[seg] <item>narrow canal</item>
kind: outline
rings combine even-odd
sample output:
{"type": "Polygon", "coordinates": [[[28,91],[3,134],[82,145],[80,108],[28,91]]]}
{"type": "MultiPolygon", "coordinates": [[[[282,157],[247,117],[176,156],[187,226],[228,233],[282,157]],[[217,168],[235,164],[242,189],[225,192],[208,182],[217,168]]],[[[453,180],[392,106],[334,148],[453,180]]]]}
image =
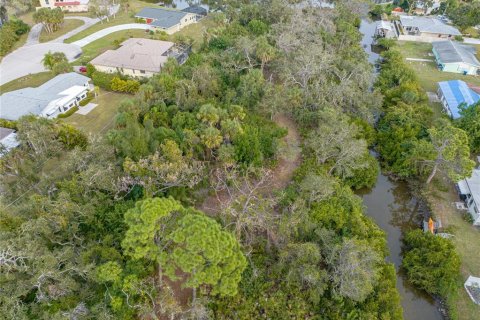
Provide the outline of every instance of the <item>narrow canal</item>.
{"type": "MultiPolygon", "coordinates": [[[[400,268],[402,257],[401,253],[402,241],[402,233],[409,229],[418,228],[423,218],[423,213],[421,205],[411,193],[408,187],[405,183],[393,181],[386,176],[380,173],[374,188],[367,190],[362,190],[356,194],[362,197],[366,208],[366,214],[375,220],[379,227],[385,231],[390,255],[387,260],[395,265],[397,273],[397,288],[401,296],[404,318],[406,320],[440,320],[444,318],[439,310],[439,305],[428,295],[414,288],[406,281],[406,277],[401,273],[400,268]]],[[[369,57],[369,62],[373,64],[380,56],[371,49],[372,37],[375,31],[375,23],[363,20],[360,29],[361,33],[363,34],[362,45],[369,57]]]]}

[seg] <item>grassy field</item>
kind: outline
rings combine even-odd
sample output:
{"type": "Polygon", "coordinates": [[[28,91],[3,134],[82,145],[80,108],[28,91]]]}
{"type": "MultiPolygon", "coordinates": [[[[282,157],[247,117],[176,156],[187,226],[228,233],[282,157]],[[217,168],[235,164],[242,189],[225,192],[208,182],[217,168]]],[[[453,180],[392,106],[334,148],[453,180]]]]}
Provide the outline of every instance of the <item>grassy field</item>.
{"type": "Polygon", "coordinates": [[[0,93],[3,94],[3,93],[20,89],[27,87],[37,87],[54,77],[53,73],[49,71],[45,72],[34,74],[25,76],[12,81],[0,86],[0,93]]]}
{"type": "Polygon", "coordinates": [[[98,106],[86,115],[74,114],[67,118],[60,120],[66,122],[87,133],[96,134],[104,133],[113,126],[113,121],[122,100],[133,97],[131,95],[111,92],[101,90],[99,96],[90,102],[98,104],[98,106]]]}
{"type": "Polygon", "coordinates": [[[100,22],[65,40],[66,43],[70,43],[81,39],[93,33],[106,28],[117,25],[131,23],[135,23],[134,15],[144,7],[154,7],[158,8],[159,6],[152,4],[137,0],[129,0],[130,7],[128,12],[126,12],[121,8],[117,14],[115,18],[110,18],[110,21],[100,22]]]}
{"type": "Polygon", "coordinates": [[[456,80],[461,80],[480,86],[480,77],[471,76],[467,76],[460,74],[440,71],[436,68],[436,64],[433,56],[428,54],[431,53],[432,45],[427,43],[399,41],[397,47],[402,53],[405,58],[411,58],[432,59],[432,62],[428,62],[406,61],[416,72],[422,86],[427,91],[435,92],[437,87],[437,82],[441,81],[456,80]]]}
{"type": "Polygon", "coordinates": [[[457,210],[454,203],[460,201],[458,196],[452,183],[445,179],[440,178],[427,190],[428,194],[427,197],[436,218],[440,218],[444,227],[451,233],[454,234],[453,241],[460,256],[462,262],[461,267],[461,273],[462,277],[458,281],[457,290],[457,294],[454,299],[454,303],[457,308],[458,316],[458,320],[466,320],[477,319],[480,312],[480,307],[473,303],[467,294],[463,286],[466,279],[471,275],[479,277],[480,273],[480,254],[478,254],[478,244],[480,244],[480,229],[473,226],[462,217],[467,212],[457,210]]]}
{"type": "Polygon", "coordinates": [[[40,35],[39,39],[40,43],[45,42],[47,42],[55,39],[83,25],[84,21],[77,19],[66,19],[60,29],[56,31],[51,33],[47,33],[45,29],[43,29],[40,35]]]}

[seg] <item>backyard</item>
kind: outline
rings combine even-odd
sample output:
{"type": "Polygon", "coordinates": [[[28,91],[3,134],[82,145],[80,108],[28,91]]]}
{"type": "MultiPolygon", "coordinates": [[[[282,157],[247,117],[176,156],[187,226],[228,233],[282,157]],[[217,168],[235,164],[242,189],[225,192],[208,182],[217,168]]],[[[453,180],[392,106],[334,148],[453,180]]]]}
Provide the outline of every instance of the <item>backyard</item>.
{"type": "Polygon", "coordinates": [[[465,220],[463,216],[467,211],[460,211],[456,209],[455,203],[460,201],[455,189],[453,183],[445,179],[439,179],[429,187],[427,191],[427,199],[428,199],[435,217],[441,219],[442,223],[447,230],[454,235],[453,241],[461,259],[461,273],[462,277],[458,279],[457,290],[457,294],[454,298],[458,313],[458,319],[463,320],[478,319],[479,307],[472,302],[465,290],[463,285],[468,276],[480,276],[480,257],[476,245],[480,243],[480,230],[465,220]]]}
{"type": "Polygon", "coordinates": [[[64,121],[87,133],[96,134],[104,133],[111,128],[114,122],[114,118],[120,104],[125,99],[131,97],[131,95],[105,91],[101,90],[97,98],[94,98],[91,102],[99,105],[86,115],[82,115],[76,113],[66,118],[61,119],[60,121],[64,121]]]}
{"type": "MultiPolygon", "coordinates": [[[[437,88],[437,82],[452,80],[461,80],[480,86],[480,77],[471,76],[467,76],[460,74],[447,72],[443,72],[437,69],[432,51],[432,45],[428,43],[399,41],[397,43],[397,47],[405,58],[429,59],[433,62],[407,61],[415,71],[423,88],[427,91],[436,92],[437,88]]],[[[480,49],[480,45],[476,46],[480,49]]]]}

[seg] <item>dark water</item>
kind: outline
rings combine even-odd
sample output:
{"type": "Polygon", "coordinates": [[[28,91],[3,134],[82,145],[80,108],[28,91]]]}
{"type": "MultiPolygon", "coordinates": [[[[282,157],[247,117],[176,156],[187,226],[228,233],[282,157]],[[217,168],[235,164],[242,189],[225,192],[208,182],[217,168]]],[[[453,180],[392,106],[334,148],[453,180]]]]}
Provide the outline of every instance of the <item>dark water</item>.
{"type": "MultiPolygon", "coordinates": [[[[438,305],[430,296],[416,289],[406,282],[406,278],[400,271],[400,267],[402,259],[401,251],[402,245],[402,233],[409,229],[418,228],[423,218],[424,211],[420,202],[416,200],[405,183],[392,181],[387,177],[380,173],[374,188],[370,190],[364,190],[356,193],[363,198],[366,209],[366,214],[374,219],[378,226],[384,230],[387,236],[387,242],[390,254],[387,258],[388,261],[394,264],[397,272],[397,288],[401,297],[404,316],[406,320],[440,320],[444,318],[439,310],[438,305]]],[[[375,28],[375,22],[362,21],[360,30],[363,34],[362,44],[369,57],[369,61],[374,64],[380,55],[372,51],[371,43],[375,28]]]]}

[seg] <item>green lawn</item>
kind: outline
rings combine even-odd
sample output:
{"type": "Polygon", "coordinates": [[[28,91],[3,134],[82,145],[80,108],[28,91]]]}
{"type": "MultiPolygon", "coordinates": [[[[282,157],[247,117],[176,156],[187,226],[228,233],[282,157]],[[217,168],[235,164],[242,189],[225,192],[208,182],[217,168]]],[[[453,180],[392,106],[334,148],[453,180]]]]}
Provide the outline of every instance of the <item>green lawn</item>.
{"type": "Polygon", "coordinates": [[[137,0],[129,0],[130,7],[128,12],[126,12],[121,8],[117,14],[115,18],[110,18],[110,21],[99,22],[94,25],[71,37],[65,40],[66,43],[70,43],[81,39],[93,33],[106,28],[117,25],[131,23],[135,23],[134,15],[138,12],[145,7],[154,7],[158,8],[159,6],[141,1],[137,0]]]}
{"type": "MultiPolygon", "coordinates": [[[[435,61],[429,62],[406,61],[416,73],[423,88],[427,91],[435,92],[437,87],[437,82],[452,80],[461,80],[480,86],[480,77],[471,76],[467,76],[460,74],[447,72],[443,72],[437,69],[435,61]]],[[[426,43],[398,41],[397,47],[405,58],[415,58],[430,59],[434,60],[434,57],[429,55],[433,45],[426,43]]]]}
{"type": "Polygon", "coordinates": [[[125,99],[133,97],[132,95],[110,92],[101,90],[99,96],[90,102],[98,104],[98,106],[86,115],[74,114],[67,118],[61,119],[61,121],[64,121],[87,133],[97,134],[104,133],[113,126],[114,118],[121,102],[125,99]]]}
{"type": "Polygon", "coordinates": [[[66,19],[61,27],[61,28],[56,31],[51,33],[47,33],[45,29],[42,30],[39,41],[41,42],[39,43],[46,42],[47,42],[55,39],[83,25],[84,21],[77,19],[66,19]]]}
{"type": "Polygon", "coordinates": [[[20,89],[27,87],[37,87],[54,77],[53,73],[49,71],[45,72],[34,74],[25,76],[12,81],[0,86],[0,93],[3,94],[3,93],[20,89]]]}

